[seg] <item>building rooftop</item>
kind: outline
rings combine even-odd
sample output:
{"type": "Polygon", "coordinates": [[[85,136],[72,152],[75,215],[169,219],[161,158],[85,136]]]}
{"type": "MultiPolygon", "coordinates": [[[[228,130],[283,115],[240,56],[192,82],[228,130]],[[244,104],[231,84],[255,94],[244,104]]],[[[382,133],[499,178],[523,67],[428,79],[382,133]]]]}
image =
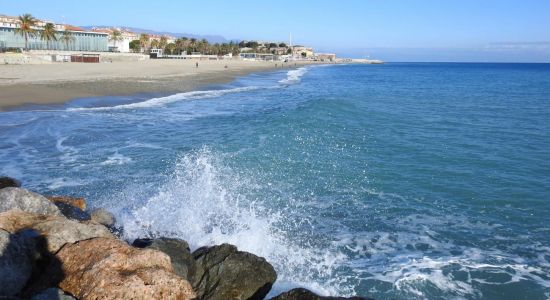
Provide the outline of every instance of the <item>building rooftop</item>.
{"type": "Polygon", "coordinates": [[[83,31],[81,32],[87,31],[79,27],[67,24],[65,25],[63,26],[65,26],[65,30],[72,31],[83,31]]]}

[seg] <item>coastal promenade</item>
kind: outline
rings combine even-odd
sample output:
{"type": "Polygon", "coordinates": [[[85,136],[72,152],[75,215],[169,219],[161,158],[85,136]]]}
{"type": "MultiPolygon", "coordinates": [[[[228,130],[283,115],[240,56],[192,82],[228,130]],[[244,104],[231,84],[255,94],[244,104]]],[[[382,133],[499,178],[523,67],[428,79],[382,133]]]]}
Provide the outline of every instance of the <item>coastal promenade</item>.
{"type": "Polygon", "coordinates": [[[191,91],[212,84],[219,84],[229,82],[240,76],[251,73],[272,70],[278,68],[290,68],[316,62],[293,62],[289,63],[234,60],[148,60],[140,61],[118,61],[94,64],[80,63],[60,63],[16,65],[0,65],[0,111],[24,104],[44,104],[61,103],[78,98],[117,95],[127,95],[139,93],[173,93],[191,91]]]}

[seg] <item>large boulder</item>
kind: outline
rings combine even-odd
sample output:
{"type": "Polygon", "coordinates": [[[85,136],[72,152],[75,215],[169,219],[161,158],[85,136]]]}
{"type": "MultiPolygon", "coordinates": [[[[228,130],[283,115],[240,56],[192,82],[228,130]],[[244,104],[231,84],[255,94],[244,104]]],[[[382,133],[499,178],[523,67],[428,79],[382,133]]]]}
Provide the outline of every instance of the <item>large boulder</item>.
{"type": "Polygon", "coordinates": [[[216,300],[233,299],[262,299],[266,296],[277,277],[274,269],[265,259],[246,252],[238,251],[235,246],[227,244],[210,247],[203,247],[196,250],[193,255],[197,263],[196,273],[194,277],[193,286],[197,294],[200,299],[216,300]]]}
{"type": "Polygon", "coordinates": [[[168,238],[160,238],[156,239],[137,239],[131,244],[135,247],[159,250],[169,256],[171,260],[171,263],[175,273],[179,276],[191,282],[193,281],[196,269],[196,263],[190,251],[188,243],[184,240],[168,238]]]}
{"type": "Polygon", "coordinates": [[[9,177],[0,177],[0,189],[6,188],[9,187],[21,187],[21,182],[16,179],[9,177]]]}
{"type": "Polygon", "coordinates": [[[20,236],[1,229],[0,230],[0,298],[3,296],[14,296],[21,292],[23,288],[32,275],[32,260],[29,255],[28,244],[25,239],[20,236]]]}
{"type": "Polygon", "coordinates": [[[116,220],[115,216],[110,212],[102,208],[98,208],[94,210],[93,210],[91,214],[91,220],[111,228],[115,226],[116,220]]]}
{"type": "Polygon", "coordinates": [[[46,196],[47,199],[54,203],[64,203],[78,208],[83,211],[87,210],[86,209],[86,202],[84,198],[80,198],[65,196],[46,196]]]}
{"type": "Polygon", "coordinates": [[[0,212],[5,212],[14,209],[18,209],[27,212],[48,215],[60,216],[62,215],[57,206],[41,195],[29,191],[18,187],[9,187],[0,189],[0,212]]]}
{"type": "Polygon", "coordinates": [[[18,210],[12,210],[0,214],[0,228],[12,233],[25,229],[32,229],[36,231],[47,239],[47,248],[50,253],[55,253],[65,244],[98,237],[114,238],[107,228],[100,224],[93,222],[80,222],[68,219],[61,216],[47,216],[34,213],[30,213],[18,210]]]}
{"type": "Polygon", "coordinates": [[[61,261],[63,270],[63,277],[58,286],[65,291],[70,293],[79,299],[192,299],[196,297],[189,282],[177,276],[173,272],[169,256],[159,251],[147,249],[138,249],[130,246],[124,242],[117,239],[95,238],[73,244],[66,244],[55,256],[61,261]]]}
{"type": "Polygon", "coordinates": [[[316,294],[311,291],[304,288],[296,288],[289,291],[283,293],[269,300],[372,300],[371,298],[357,297],[358,296],[350,297],[343,297],[321,296],[316,294]]]}

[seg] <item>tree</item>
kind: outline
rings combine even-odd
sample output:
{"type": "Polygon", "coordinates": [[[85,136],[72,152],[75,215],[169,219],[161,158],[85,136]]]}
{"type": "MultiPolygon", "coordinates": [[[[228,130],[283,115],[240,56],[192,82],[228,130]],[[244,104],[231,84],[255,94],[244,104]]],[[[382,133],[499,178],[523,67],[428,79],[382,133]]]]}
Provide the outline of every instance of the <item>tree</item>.
{"type": "Polygon", "coordinates": [[[122,41],[123,39],[121,31],[114,29],[111,33],[109,37],[109,40],[114,42],[115,47],[117,46],[117,42],[122,41]]]}
{"type": "Polygon", "coordinates": [[[167,37],[163,36],[160,39],[158,47],[162,49],[164,49],[168,43],[167,41],[167,37]]]}
{"type": "Polygon", "coordinates": [[[197,44],[199,51],[200,52],[204,54],[206,54],[209,50],[209,44],[207,40],[205,39],[201,39],[197,44]]]}
{"type": "Polygon", "coordinates": [[[159,48],[159,41],[157,39],[153,39],[150,44],[151,49],[155,49],[159,48]]]}
{"type": "Polygon", "coordinates": [[[147,34],[141,34],[139,39],[141,47],[141,48],[144,52],[148,45],[150,40],[150,36],[147,34]]]}
{"type": "Polygon", "coordinates": [[[186,37],[182,37],[177,39],[175,45],[176,43],[176,50],[179,51],[180,54],[185,51],[188,46],[188,38],[186,37]]]}
{"type": "Polygon", "coordinates": [[[197,43],[197,39],[193,38],[191,38],[190,41],[189,47],[193,50],[190,52],[196,52],[197,43]]]}
{"type": "Polygon", "coordinates": [[[278,45],[275,43],[270,43],[269,46],[269,48],[277,48],[278,45]]]}
{"type": "Polygon", "coordinates": [[[280,42],[279,47],[284,48],[288,47],[287,46],[285,43],[281,43],[280,42]]]}
{"type": "Polygon", "coordinates": [[[39,21],[30,14],[26,14],[19,16],[20,26],[20,27],[15,29],[15,34],[19,34],[25,38],[25,50],[28,51],[28,41],[29,37],[34,37],[36,34],[36,30],[32,28],[37,23],[35,22],[39,21]]]}
{"type": "Polygon", "coordinates": [[[66,50],[68,50],[69,46],[70,43],[75,41],[75,39],[71,32],[67,31],[63,31],[61,38],[61,42],[62,40],[66,47],[66,50]]]}
{"type": "Polygon", "coordinates": [[[43,29],[40,33],[40,36],[41,40],[45,40],[47,45],[47,49],[51,48],[50,47],[49,43],[53,40],[55,41],[57,40],[55,26],[53,23],[46,23],[43,29]]]}
{"type": "Polygon", "coordinates": [[[306,52],[302,52],[301,55],[304,59],[305,58],[307,57],[307,53],[306,52]]]}
{"type": "Polygon", "coordinates": [[[170,53],[172,55],[174,51],[176,48],[176,44],[174,43],[168,43],[165,48],[165,51],[170,53]]]}
{"type": "Polygon", "coordinates": [[[129,49],[136,53],[140,51],[141,49],[141,44],[139,40],[132,40],[129,44],[129,49]]]}

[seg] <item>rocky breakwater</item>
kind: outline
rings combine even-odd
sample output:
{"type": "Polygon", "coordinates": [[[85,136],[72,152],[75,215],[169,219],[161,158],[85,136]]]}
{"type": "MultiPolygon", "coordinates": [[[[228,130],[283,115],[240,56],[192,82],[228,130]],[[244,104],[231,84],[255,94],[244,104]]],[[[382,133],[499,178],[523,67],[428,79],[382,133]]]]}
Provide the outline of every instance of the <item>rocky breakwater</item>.
{"type": "MultiPolygon", "coordinates": [[[[265,299],[277,277],[275,270],[265,259],[250,253],[239,251],[235,246],[227,244],[199,248],[192,253],[186,241],[171,238],[137,239],[131,244],[117,237],[123,228],[116,227],[115,216],[102,208],[88,213],[84,198],[74,198],[63,196],[44,196],[21,188],[19,181],[6,177],[0,177],[0,299],[202,299],[206,300],[231,299],[265,299]]],[[[290,300],[297,299],[344,299],[348,298],[323,297],[304,289],[294,289],[272,299],[290,300]]],[[[367,299],[356,297],[350,299],[367,299]]]]}

